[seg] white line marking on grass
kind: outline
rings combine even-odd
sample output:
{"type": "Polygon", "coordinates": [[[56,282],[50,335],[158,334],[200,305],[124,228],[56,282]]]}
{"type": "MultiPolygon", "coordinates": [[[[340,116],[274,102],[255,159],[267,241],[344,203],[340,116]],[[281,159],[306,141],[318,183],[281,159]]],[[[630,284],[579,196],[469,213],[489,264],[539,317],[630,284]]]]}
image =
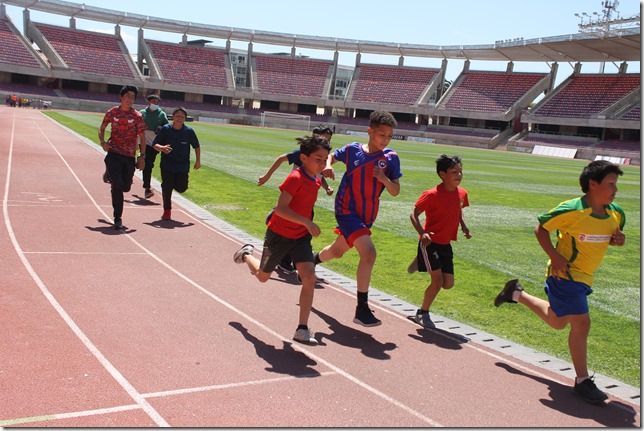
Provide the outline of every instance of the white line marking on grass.
{"type": "MultiPolygon", "coordinates": [[[[24,254],[12,228],[7,205],[11,180],[16,116],[14,112],[12,123],[10,143],[7,164],[7,173],[4,191],[3,204],[3,212],[7,231],[16,252],[26,269],[49,302],[79,339],[100,363],[121,386],[152,419],[158,426],[170,426],[160,415],[136,390],[125,378],[107,359],[83,332],[52,294],[38,275],[24,254]]],[[[81,182],[36,122],[35,125],[79,183],[81,182]]],[[[85,192],[89,194],[85,188],[81,185],[85,192]]]]}
{"type": "MultiPolygon", "coordinates": [[[[177,276],[209,297],[248,321],[254,324],[283,342],[292,343],[291,339],[283,336],[208,290],[176,269],[144,246],[130,235],[124,234],[129,240],[164,267],[177,276]]],[[[302,352],[313,359],[338,373],[350,381],[393,405],[418,418],[430,426],[443,426],[437,422],[345,371],[326,360],[314,354],[309,350],[293,343],[293,348],[302,352]]],[[[93,345],[90,341],[75,324],[44,286],[38,278],[40,287],[53,304],[56,304],[58,312],[69,320],[68,325],[78,331],[77,336],[93,348],[92,352],[100,357],[115,375],[121,377],[123,386],[129,388],[128,392],[146,411],[150,416],[162,423],[169,426],[152,407],[124,378],[93,345]]],[[[43,135],[65,164],[90,200],[106,219],[111,219],[92,197],[88,191],[63,157],[56,149],[44,132],[43,135]]],[[[37,279],[37,276],[22,253],[20,253],[24,263],[37,279]]],[[[220,232],[222,236],[229,237],[220,232]]],[[[16,240],[16,247],[19,247],[16,240]]]]}

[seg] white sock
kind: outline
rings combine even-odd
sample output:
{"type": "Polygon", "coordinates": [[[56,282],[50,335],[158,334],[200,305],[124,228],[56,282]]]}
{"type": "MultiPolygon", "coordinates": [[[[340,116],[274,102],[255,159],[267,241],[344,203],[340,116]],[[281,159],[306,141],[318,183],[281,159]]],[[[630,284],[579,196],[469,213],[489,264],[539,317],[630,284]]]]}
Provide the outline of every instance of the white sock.
{"type": "Polygon", "coordinates": [[[576,384],[578,384],[589,378],[589,376],[585,376],[587,377],[576,377],[576,384]]]}
{"type": "Polygon", "coordinates": [[[520,297],[522,292],[518,290],[515,290],[512,294],[512,300],[518,302],[519,297],[520,297]]]}

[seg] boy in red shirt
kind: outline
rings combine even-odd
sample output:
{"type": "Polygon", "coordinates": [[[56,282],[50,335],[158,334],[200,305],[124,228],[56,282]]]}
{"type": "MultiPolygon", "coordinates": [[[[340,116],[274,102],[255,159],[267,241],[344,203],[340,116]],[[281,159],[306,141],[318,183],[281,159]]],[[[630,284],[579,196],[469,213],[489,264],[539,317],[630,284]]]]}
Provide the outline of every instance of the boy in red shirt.
{"type": "Polygon", "coordinates": [[[235,263],[245,263],[260,282],[266,282],[285,255],[290,255],[297,270],[302,283],[300,298],[299,324],[292,339],[309,344],[318,344],[308,326],[308,320],[312,306],[316,279],[311,239],[320,235],[320,227],[312,221],[313,210],[321,183],[319,176],[325,168],[331,147],[327,139],[319,136],[308,137],[296,138],[300,144],[302,166],[292,171],[279,187],[281,192],[273,215],[268,222],[261,260],[253,256],[253,245],[247,243],[233,255],[235,263]]]}
{"type": "Polygon", "coordinates": [[[462,208],[469,206],[467,191],[459,186],[462,179],[462,166],[461,159],[457,156],[450,157],[443,154],[436,160],[437,172],[442,181],[439,185],[429,190],[424,191],[414,206],[414,210],[410,215],[411,222],[419,235],[418,250],[416,259],[419,272],[430,272],[431,281],[425,292],[422,306],[411,319],[422,326],[431,329],[436,328],[429,315],[429,309],[441,288],[446,289],[452,288],[454,284],[454,276],[453,253],[450,241],[456,241],[459,223],[467,239],[472,237],[463,219],[462,208]],[[420,222],[419,217],[422,212],[426,213],[424,227],[420,222]]]}

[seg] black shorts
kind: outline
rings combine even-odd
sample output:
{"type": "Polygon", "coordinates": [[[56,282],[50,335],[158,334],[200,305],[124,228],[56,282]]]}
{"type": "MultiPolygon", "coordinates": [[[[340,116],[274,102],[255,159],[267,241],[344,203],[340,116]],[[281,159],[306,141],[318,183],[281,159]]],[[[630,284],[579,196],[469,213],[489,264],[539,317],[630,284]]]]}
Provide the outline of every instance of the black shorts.
{"type": "Polygon", "coordinates": [[[428,246],[424,246],[419,240],[417,254],[418,264],[418,272],[431,272],[440,269],[443,273],[450,274],[454,274],[453,252],[451,244],[444,245],[432,242],[428,246]]]}
{"type": "Polygon", "coordinates": [[[275,268],[281,261],[285,255],[291,256],[293,263],[304,262],[314,262],[313,252],[311,243],[312,237],[310,233],[301,238],[297,239],[286,238],[275,233],[269,229],[267,229],[265,237],[260,265],[260,269],[264,272],[269,273],[273,272],[275,268]]]}

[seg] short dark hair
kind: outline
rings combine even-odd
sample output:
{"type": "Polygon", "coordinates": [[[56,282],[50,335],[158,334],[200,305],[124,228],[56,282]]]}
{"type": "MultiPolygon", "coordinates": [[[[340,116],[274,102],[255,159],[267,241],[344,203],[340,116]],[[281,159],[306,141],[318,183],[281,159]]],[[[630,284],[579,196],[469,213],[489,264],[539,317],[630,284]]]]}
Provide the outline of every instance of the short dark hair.
{"type": "Polygon", "coordinates": [[[613,173],[617,175],[623,175],[623,172],[619,166],[607,160],[596,160],[587,165],[583,170],[579,178],[580,185],[584,193],[589,192],[589,185],[590,179],[600,184],[608,174],[613,173]]]}
{"type": "Polygon", "coordinates": [[[333,134],[332,130],[328,127],[323,125],[318,125],[320,126],[315,127],[312,132],[316,135],[328,134],[330,136],[334,135],[333,134]]]}
{"type": "Polygon", "coordinates": [[[138,92],[139,92],[138,88],[135,86],[130,85],[126,85],[122,87],[119,94],[121,97],[125,95],[126,93],[130,91],[134,92],[135,98],[138,96],[138,92]]]}
{"type": "Polygon", "coordinates": [[[175,113],[179,111],[183,112],[186,117],[188,116],[186,109],[180,106],[173,109],[172,115],[173,117],[175,113]]]}
{"type": "Polygon", "coordinates": [[[331,153],[332,148],[328,140],[321,136],[313,135],[315,136],[306,136],[295,138],[299,145],[301,153],[308,156],[314,152],[320,149],[325,149],[331,153]]]}
{"type": "Polygon", "coordinates": [[[391,113],[384,111],[375,111],[370,114],[370,120],[369,127],[373,127],[377,126],[382,125],[390,126],[394,128],[397,126],[397,122],[395,118],[391,113]]]}
{"type": "Polygon", "coordinates": [[[160,101],[162,99],[156,94],[151,94],[147,96],[147,99],[148,101],[153,100],[155,99],[160,101]]]}
{"type": "Polygon", "coordinates": [[[458,156],[448,156],[442,153],[436,160],[436,170],[438,174],[441,172],[448,172],[446,171],[458,164],[462,164],[461,158],[458,156]]]}

